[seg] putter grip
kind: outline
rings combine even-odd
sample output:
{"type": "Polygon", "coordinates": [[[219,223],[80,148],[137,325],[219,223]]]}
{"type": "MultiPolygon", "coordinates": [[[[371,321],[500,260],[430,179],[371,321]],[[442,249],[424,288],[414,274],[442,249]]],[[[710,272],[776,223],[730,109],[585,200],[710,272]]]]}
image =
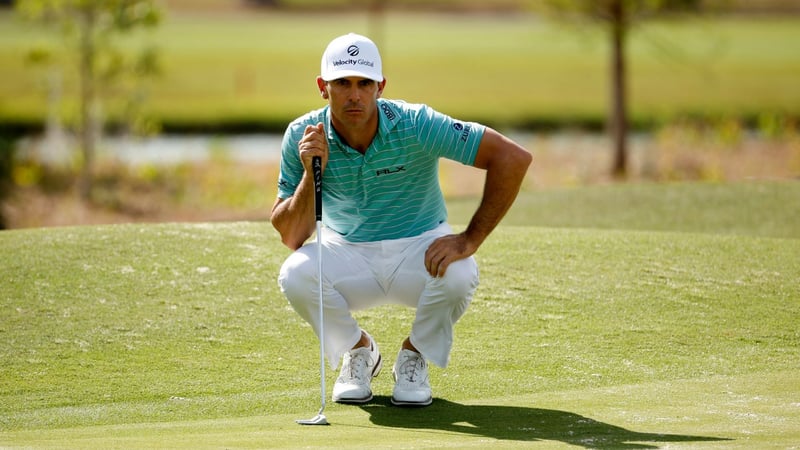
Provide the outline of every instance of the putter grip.
{"type": "Polygon", "coordinates": [[[312,158],[312,164],[314,181],[315,201],[315,209],[316,221],[322,221],[322,208],[321,179],[322,175],[321,170],[321,157],[316,156],[312,158]]]}

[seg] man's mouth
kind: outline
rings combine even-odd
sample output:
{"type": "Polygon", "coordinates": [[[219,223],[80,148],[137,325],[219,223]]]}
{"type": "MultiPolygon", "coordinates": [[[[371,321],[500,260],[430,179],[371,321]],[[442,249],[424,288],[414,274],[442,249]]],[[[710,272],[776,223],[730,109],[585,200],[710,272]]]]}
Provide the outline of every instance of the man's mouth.
{"type": "Polygon", "coordinates": [[[355,104],[351,105],[346,105],[344,109],[347,112],[363,112],[364,108],[359,105],[355,104]]]}

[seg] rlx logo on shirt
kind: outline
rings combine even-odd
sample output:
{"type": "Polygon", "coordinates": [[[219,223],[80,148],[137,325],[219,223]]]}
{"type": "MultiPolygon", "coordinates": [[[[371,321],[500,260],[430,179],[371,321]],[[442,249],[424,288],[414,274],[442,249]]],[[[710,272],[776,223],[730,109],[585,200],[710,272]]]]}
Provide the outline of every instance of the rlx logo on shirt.
{"type": "Polygon", "coordinates": [[[403,171],[405,171],[405,167],[403,166],[397,166],[393,168],[390,168],[380,169],[376,171],[376,176],[386,175],[396,173],[403,171]]]}

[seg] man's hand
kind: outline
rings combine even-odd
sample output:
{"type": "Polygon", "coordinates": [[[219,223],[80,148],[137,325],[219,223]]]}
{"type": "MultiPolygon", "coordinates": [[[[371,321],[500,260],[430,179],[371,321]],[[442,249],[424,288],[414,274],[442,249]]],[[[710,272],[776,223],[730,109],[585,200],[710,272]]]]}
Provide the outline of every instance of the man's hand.
{"type": "Polygon", "coordinates": [[[304,131],[304,135],[300,140],[298,144],[298,151],[304,167],[307,173],[312,174],[312,158],[316,156],[321,157],[323,170],[327,163],[328,157],[328,144],[323,124],[319,123],[316,125],[308,125],[304,131]]]}
{"type": "Polygon", "coordinates": [[[271,223],[280,234],[283,243],[292,250],[300,248],[309,237],[313,234],[315,225],[315,194],[312,160],[315,156],[321,157],[323,173],[328,160],[328,146],[323,124],[319,124],[307,126],[298,144],[298,152],[305,170],[303,177],[294,194],[290,197],[285,199],[277,198],[273,206],[270,218],[271,223]]]}
{"type": "Polygon", "coordinates": [[[444,275],[448,266],[455,261],[466,258],[473,255],[477,250],[477,246],[471,244],[465,233],[457,234],[447,235],[434,240],[425,253],[425,266],[428,273],[433,277],[440,277],[444,275]]]}

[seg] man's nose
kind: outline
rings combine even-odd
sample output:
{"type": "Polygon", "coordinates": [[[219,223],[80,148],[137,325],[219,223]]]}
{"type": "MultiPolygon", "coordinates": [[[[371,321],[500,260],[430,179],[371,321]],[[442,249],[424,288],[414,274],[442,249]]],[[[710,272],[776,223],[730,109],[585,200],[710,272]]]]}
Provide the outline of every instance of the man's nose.
{"type": "Polygon", "coordinates": [[[350,88],[348,95],[349,100],[354,101],[356,102],[360,100],[360,95],[361,93],[357,85],[355,85],[350,88]]]}

